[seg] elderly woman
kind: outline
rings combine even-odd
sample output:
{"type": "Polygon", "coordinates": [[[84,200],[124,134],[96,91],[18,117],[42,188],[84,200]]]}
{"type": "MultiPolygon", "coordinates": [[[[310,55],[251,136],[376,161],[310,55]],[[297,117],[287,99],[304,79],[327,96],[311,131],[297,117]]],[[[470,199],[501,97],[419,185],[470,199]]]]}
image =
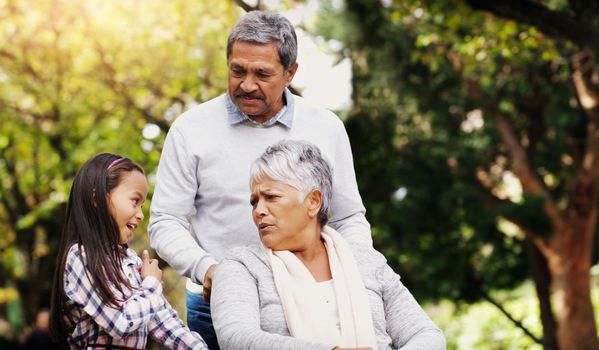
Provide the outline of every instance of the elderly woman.
{"type": "Polygon", "coordinates": [[[371,247],[350,245],[331,227],[326,226],[331,195],[331,169],[317,148],[309,143],[296,141],[283,141],[268,148],[263,155],[254,162],[251,169],[251,197],[252,215],[262,243],[261,247],[243,247],[232,249],[215,270],[211,300],[213,322],[221,349],[387,349],[391,348],[412,349],[445,349],[445,336],[425,313],[386,262],[385,258],[371,247]]]}

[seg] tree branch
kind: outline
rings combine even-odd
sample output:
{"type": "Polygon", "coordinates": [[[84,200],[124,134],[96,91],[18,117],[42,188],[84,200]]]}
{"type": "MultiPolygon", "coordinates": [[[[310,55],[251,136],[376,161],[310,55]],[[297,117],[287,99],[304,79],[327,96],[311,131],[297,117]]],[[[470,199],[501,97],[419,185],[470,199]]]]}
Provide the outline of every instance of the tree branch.
{"type": "Polygon", "coordinates": [[[583,47],[590,49],[596,57],[599,57],[599,29],[591,23],[573,16],[565,12],[561,12],[553,10],[537,2],[529,0],[496,0],[492,1],[484,0],[465,0],[473,9],[484,10],[488,11],[498,16],[534,26],[547,35],[557,37],[564,37],[583,47]]]}
{"type": "Polygon", "coordinates": [[[591,121],[595,123],[599,123],[599,93],[597,89],[596,83],[593,83],[592,78],[594,67],[595,66],[593,60],[587,52],[583,51],[573,56],[572,60],[573,74],[573,80],[577,93],[579,101],[584,111],[591,121]]]}
{"type": "MultiPolygon", "coordinates": [[[[549,192],[545,188],[530,167],[525,151],[512,129],[502,116],[497,116],[497,127],[508,150],[511,156],[512,166],[513,171],[522,184],[523,189],[525,193],[537,196],[543,196],[545,200],[544,210],[554,227],[563,227],[563,219],[561,214],[549,192]]],[[[547,255],[549,247],[546,241],[533,233],[529,231],[533,236],[531,237],[543,253],[547,255]]]]}
{"type": "Polygon", "coordinates": [[[528,160],[525,149],[522,146],[515,133],[510,126],[502,116],[497,116],[497,127],[508,150],[511,156],[512,164],[512,169],[521,182],[525,192],[534,195],[540,195],[547,196],[548,194],[544,187],[531,169],[528,160]]]}
{"type": "Polygon", "coordinates": [[[509,314],[505,308],[495,300],[485,291],[481,291],[483,298],[496,307],[518,328],[522,330],[527,336],[537,343],[542,345],[542,341],[534,335],[523,325],[521,321],[516,320],[511,314],[509,314]]]}
{"type": "Polygon", "coordinates": [[[257,2],[256,6],[252,6],[248,4],[242,0],[231,0],[245,11],[248,12],[258,10],[263,10],[263,8],[261,4],[261,1],[257,1],[257,2]]]}

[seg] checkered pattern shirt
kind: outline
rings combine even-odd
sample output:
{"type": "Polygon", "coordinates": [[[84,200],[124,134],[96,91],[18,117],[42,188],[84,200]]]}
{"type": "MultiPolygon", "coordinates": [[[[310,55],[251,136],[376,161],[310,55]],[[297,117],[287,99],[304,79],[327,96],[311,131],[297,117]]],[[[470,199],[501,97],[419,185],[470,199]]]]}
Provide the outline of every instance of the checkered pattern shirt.
{"type": "Polygon", "coordinates": [[[122,261],[122,268],[132,287],[138,289],[124,290],[125,296],[112,286],[112,291],[119,299],[124,300],[118,307],[106,305],[92,287],[93,283],[86,272],[87,262],[84,252],[75,244],[70,249],[67,257],[64,280],[64,289],[68,300],[67,307],[76,323],[68,340],[71,349],[92,349],[96,347],[109,347],[125,349],[144,349],[149,336],[171,349],[207,349],[205,342],[197,333],[191,331],[179,318],[176,312],[162,294],[162,285],[156,278],[149,276],[142,280],[138,269],[141,265],[141,260],[132,249],[123,249],[125,255],[122,261]]]}

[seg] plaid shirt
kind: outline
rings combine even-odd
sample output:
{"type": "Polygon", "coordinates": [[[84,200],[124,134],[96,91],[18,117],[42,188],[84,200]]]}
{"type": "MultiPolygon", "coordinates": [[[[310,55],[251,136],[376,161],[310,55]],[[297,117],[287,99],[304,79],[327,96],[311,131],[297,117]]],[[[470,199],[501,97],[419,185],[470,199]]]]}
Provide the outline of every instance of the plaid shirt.
{"type": "Polygon", "coordinates": [[[73,317],[77,321],[68,340],[71,349],[93,349],[96,344],[99,349],[108,345],[117,348],[144,349],[146,344],[148,335],[160,343],[172,349],[207,349],[205,342],[197,333],[191,331],[178,317],[176,312],[162,294],[162,285],[156,278],[149,276],[142,281],[138,269],[141,265],[141,260],[132,249],[123,249],[122,268],[132,287],[139,289],[124,290],[125,295],[120,294],[116,288],[112,287],[113,293],[123,301],[118,308],[103,304],[102,300],[92,287],[93,283],[86,272],[87,260],[84,254],[75,243],[70,249],[67,257],[64,282],[64,290],[69,299],[67,307],[73,317]]]}

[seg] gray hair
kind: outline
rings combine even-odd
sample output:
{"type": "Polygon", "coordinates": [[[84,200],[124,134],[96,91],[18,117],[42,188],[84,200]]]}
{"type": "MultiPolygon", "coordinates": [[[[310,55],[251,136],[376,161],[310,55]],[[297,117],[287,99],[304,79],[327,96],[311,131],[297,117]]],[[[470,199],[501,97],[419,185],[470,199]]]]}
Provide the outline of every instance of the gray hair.
{"type": "Polygon", "coordinates": [[[250,185],[266,178],[284,183],[297,189],[300,193],[300,200],[304,200],[310,191],[317,189],[322,192],[322,205],[318,214],[319,223],[323,227],[327,222],[332,193],[332,173],[330,165],[323,157],[318,147],[308,142],[291,140],[284,140],[269,146],[263,154],[253,162],[250,172],[250,185]]]}
{"type": "Polygon", "coordinates": [[[271,13],[260,11],[251,11],[241,18],[233,28],[229,36],[227,43],[227,59],[230,57],[234,43],[239,41],[260,44],[277,43],[279,58],[286,72],[296,62],[297,56],[297,37],[293,26],[288,19],[278,14],[271,13]]]}

